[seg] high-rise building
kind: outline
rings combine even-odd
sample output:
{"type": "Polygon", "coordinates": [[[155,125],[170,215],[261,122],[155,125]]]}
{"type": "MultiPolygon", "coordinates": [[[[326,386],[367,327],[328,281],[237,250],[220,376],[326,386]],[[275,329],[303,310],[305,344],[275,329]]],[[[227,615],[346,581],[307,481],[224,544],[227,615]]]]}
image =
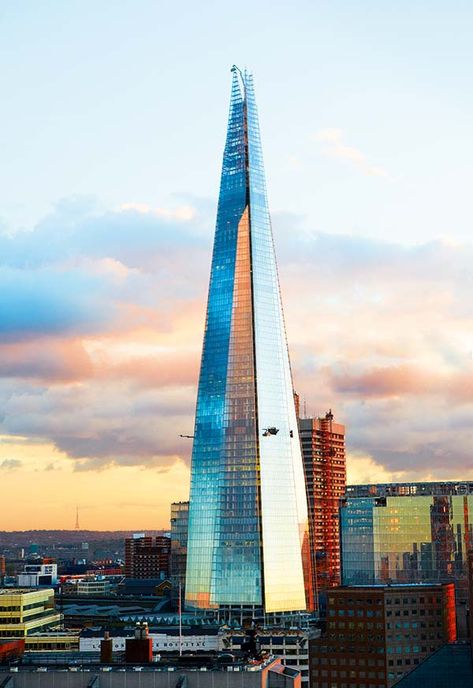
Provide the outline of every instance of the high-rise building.
{"type": "Polygon", "coordinates": [[[368,586],[334,588],[328,592],[327,631],[323,636],[311,642],[311,688],[364,688],[368,686],[390,688],[431,654],[447,643],[455,642],[455,596],[453,583],[428,585],[368,586]]]}
{"type": "Polygon", "coordinates": [[[169,574],[170,550],[170,538],[163,536],[158,536],[155,538],[141,534],[136,534],[131,538],[125,539],[125,577],[132,579],[163,579],[168,578],[169,574]]]}
{"type": "Polygon", "coordinates": [[[340,584],[340,539],[339,518],[340,500],[346,494],[345,426],[336,422],[330,409],[322,418],[299,418],[299,425],[304,465],[308,504],[310,543],[311,554],[313,558],[312,567],[315,577],[314,592],[320,592],[340,584]]]}
{"type": "Polygon", "coordinates": [[[307,504],[290,366],[267,199],[258,121],[252,76],[234,67],[228,128],[223,162],[198,393],[192,459],[186,586],[187,608],[218,609],[230,615],[245,608],[249,614],[299,612],[306,609],[306,600],[302,551],[308,551],[307,504]]]}
{"type": "Polygon", "coordinates": [[[172,597],[175,602],[179,599],[179,589],[180,587],[181,599],[183,602],[184,596],[186,571],[187,553],[188,527],[189,501],[171,503],[171,544],[170,567],[170,576],[172,587],[172,597]]]}

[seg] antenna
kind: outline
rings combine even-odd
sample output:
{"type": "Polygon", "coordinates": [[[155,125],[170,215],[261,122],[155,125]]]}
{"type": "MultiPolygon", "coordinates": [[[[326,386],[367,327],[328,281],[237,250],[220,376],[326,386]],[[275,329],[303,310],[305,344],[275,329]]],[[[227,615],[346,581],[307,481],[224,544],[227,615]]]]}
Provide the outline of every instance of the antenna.
{"type": "Polygon", "coordinates": [[[79,519],[79,508],[80,507],[76,506],[76,515],[75,530],[78,531],[80,530],[79,519]]]}

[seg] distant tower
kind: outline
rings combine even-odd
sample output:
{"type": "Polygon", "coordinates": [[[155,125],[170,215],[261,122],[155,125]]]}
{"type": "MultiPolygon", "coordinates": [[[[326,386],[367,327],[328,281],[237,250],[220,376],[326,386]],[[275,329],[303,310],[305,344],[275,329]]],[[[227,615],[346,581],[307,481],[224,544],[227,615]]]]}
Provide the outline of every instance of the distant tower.
{"type": "Polygon", "coordinates": [[[77,505],[76,507],[76,515],[75,530],[78,531],[80,530],[79,519],[79,509],[77,505]]]}

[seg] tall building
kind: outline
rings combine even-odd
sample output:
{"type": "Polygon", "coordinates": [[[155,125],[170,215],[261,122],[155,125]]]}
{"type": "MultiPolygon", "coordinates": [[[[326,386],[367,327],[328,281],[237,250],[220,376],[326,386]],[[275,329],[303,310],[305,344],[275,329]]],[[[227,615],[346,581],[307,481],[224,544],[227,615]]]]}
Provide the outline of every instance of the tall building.
{"type": "Polygon", "coordinates": [[[189,508],[189,501],[176,502],[171,504],[171,544],[170,567],[170,576],[172,587],[172,595],[173,601],[177,602],[179,597],[179,585],[181,592],[181,599],[183,602],[184,596],[187,558],[188,524],[189,508]]]}
{"type": "Polygon", "coordinates": [[[141,534],[136,534],[131,538],[126,538],[125,543],[125,577],[132,579],[163,579],[168,578],[169,574],[170,552],[170,538],[163,536],[158,536],[155,538],[141,534]]]}
{"type": "Polygon", "coordinates": [[[306,609],[306,601],[302,551],[308,551],[307,504],[290,366],[267,199],[258,121],[252,76],[234,67],[228,128],[224,153],[198,393],[192,459],[186,586],[186,603],[189,609],[218,609],[230,615],[245,608],[249,614],[299,612],[306,609]]]}
{"type": "Polygon", "coordinates": [[[390,688],[431,654],[447,643],[452,643],[456,638],[455,623],[455,600],[454,587],[452,583],[431,585],[369,586],[335,588],[328,593],[327,632],[320,638],[311,642],[311,688],[364,688],[368,687],[390,688]]]}
{"type": "Polygon", "coordinates": [[[315,574],[315,584],[313,588],[316,593],[340,585],[340,539],[339,518],[340,500],[346,493],[345,425],[335,422],[331,409],[322,418],[299,418],[299,426],[303,456],[308,504],[310,543],[310,550],[313,557],[312,570],[315,574]]]}

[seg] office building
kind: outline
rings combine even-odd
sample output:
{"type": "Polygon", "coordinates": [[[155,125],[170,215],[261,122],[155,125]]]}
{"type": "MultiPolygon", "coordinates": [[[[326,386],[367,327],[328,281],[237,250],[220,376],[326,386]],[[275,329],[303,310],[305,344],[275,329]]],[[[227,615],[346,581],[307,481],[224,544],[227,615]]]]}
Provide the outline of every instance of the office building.
{"type": "Polygon", "coordinates": [[[406,675],[396,684],[396,688],[470,688],[473,684],[473,662],[470,648],[464,643],[452,643],[444,646],[438,651],[421,663],[411,672],[406,675]]]}
{"type": "MultiPolygon", "coordinates": [[[[214,653],[227,648],[221,641],[222,634],[217,627],[197,627],[184,624],[181,629],[177,626],[150,627],[148,636],[152,641],[152,649],[155,654],[177,653],[180,648],[186,653],[214,653]]],[[[85,653],[96,653],[100,651],[101,643],[105,638],[107,632],[102,628],[93,627],[83,629],[80,634],[80,652],[85,653]]],[[[113,652],[124,652],[127,638],[134,636],[135,632],[129,624],[127,628],[120,628],[108,631],[108,635],[111,641],[113,652]]]]}
{"type": "Polygon", "coordinates": [[[447,643],[455,642],[456,636],[454,588],[452,583],[430,585],[370,586],[334,588],[328,592],[327,623],[326,633],[318,639],[311,641],[311,688],[348,688],[377,687],[390,688],[431,654],[447,643]]]}
{"type": "Polygon", "coordinates": [[[54,591],[50,589],[33,590],[19,589],[10,589],[2,588],[0,592],[0,638],[22,638],[33,632],[45,631],[59,626],[63,616],[54,609],[54,591]]]}
{"type": "Polygon", "coordinates": [[[96,577],[94,576],[89,578],[85,578],[78,581],[76,591],[78,596],[93,596],[108,595],[112,588],[110,579],[103,577],[96,577]]]}
{"type": "Polygon", "coordinates": [[[57,569],[57,564],[52,562],[47,563],[33,564],[26,564],[22,572],[17,577],[17,585],[24,588],[56,585],[58,580],[57,569]]]}
{"type": "Polygon", "coordinates": [[[458,636],[464,638],[467,634],[466,610],[468,594],[467,571],[467,555],[469,543],[473,541],[473,494],[441,494],[437,491],[433,494],[369,497],[348,497],[343,501],[340,512],[342,563],[342,581],[344,585],[432,582],[454,582],[456,589],[458,636]]]}
{"type": "MultiPolygon", "coordinates": [[[[262,653],[281,658],[285,666],[300,671],[302,686],[309,686],[309,645],[311,639],[317,637],[321,632],[317,629],[310,630],[298,629],[272,628],[268,629],[258,629],[255,635],[256,642],[262,653]]],[[[247,638],[243,631],[224,631],[222,638],[222,649],[234,653],[239,653],[247,638]]]]}
{"type": "Polygon", "coordinates": [[[172,597],[174,602],[178,604],[179,592],[179,585],[181,590],[181,599],[183,603],[185,586],[187,555],[188,525],[189,507],[189,501],[184,502],[176,502],[171,504],[171,543],[170,566],[170,576],[172,587],[172,597]]]}
{"type": "Polygon", "coordinates": [[[307,609],[302,551],[308,551],[307,504],[290,366],[266,191],[257,113],[252,76],[234,67],[228,128],[223,163],[197,401],[192,459],[186,582],[186,606],[195,609],[215,609],[239,616],[243,607],[249,615],[300,612],[307,609]]]}
{"type": "Polygon", "coordinates": [[[133,579],[154,579],[158,581],[169,577],[170,553],[170,538],[163,536],[154,537],[139,533],[125,540],[125,577],[133,579]]]}
{"type": "MultiPolygon", "coordinates": [[[[342,503],[340,516],[342,529],[342,563],[344,584],[400,582],[433,582],[446,579],[466,581],[466,564],[467,552],[472,538],[473,494],[440,494],[436,491],[432,494],[406,494],[402,496],[380,496],[364,497],[348,496],[342,503]]],[[[380,491],[378,485],[371,488],[380,491]]]]}
{"type": "MultiPolygon", "coordinates": [[[[322,418],[300,418],[299,422],[308,504],[310,544],[312,558],[312,571],[315,578],[313,587],[315,594],[338,585],[341,581],[340,564],[340,539],[339,518],[340,500],[346,493],[345,425],[335,422],[331,409],[322,418]]],[[[315,599],[312,606],[317,606],[315,599]]]]}
{"type": "Polygon", "coordinates": [[[6,574],[6,560],[4,555],[0,555],[0,582],[6,574]]]}
{"type": "Polygon", "coordinates": [[[346,497],[376,497],[399,496],[444,496],[455,495],[460,496],[473,495],[473,482],[469,481],[435,481],[431,482],[399,482],[389,483],[348,485],[346,489],[346,497]]]}

